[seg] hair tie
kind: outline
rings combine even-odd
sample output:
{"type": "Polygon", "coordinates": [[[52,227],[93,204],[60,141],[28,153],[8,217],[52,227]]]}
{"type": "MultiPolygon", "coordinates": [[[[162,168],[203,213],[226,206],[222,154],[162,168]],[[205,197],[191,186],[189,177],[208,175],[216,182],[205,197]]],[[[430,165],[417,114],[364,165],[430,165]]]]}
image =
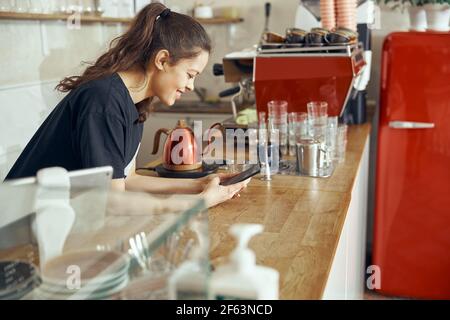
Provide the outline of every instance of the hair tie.
{"type": "Polygon", "coordinates": [[[157,16],[156,20],[160,19],[158,18],[163,18],[163,19],[167,17],[170,13],[172,11],[168,8],[165,9],[157,16]]]}

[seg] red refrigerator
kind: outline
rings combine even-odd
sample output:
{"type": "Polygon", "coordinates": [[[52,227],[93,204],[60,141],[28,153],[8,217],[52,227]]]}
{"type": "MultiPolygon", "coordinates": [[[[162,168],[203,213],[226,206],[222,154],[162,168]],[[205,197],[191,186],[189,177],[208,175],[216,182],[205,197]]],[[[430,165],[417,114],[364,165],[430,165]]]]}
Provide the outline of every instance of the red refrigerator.
{"type": "Polygon", "coordinates": [[[431,299],[450,299],[450,33],[405,32],[389,34],[384,41],[382,59],[380,113],[376,173],[373,264],[379,266],[381,285],[379,292],[387,295],[431,299]]]}

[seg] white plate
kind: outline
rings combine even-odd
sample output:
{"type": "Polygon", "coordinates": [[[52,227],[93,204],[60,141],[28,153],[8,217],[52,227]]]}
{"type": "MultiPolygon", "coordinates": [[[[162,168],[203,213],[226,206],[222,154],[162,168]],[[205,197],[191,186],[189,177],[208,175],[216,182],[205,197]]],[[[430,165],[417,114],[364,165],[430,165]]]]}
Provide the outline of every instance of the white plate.
{"type": "Polygon", "coordinates": [[[78,266],[80,269],[81,283],[92,285],[96,284],[101,285],[104,283],[121,276],[128,271],[130,264],[130,259],[128,255],[113,251],[76,251],[62,255],[51,260],[44,266],[41,276],[43,282],[65,288],[67,279],[70,275],[67,272],[69,266],[78,266]]]}
{"type": "Polygon", "coordinates": [[[34,290],[33,294],[33,298],[37,300],[93,300],[106,299],[111,296],[125,289],[129,282],[129,278],[127,277],[118,285],[111,289],[106,291],[102,291],[95,294],[91,293],[80,293],[80,292],[68,294],[54,293],[50,293],[40,289],[40,288],[34,290]]]}

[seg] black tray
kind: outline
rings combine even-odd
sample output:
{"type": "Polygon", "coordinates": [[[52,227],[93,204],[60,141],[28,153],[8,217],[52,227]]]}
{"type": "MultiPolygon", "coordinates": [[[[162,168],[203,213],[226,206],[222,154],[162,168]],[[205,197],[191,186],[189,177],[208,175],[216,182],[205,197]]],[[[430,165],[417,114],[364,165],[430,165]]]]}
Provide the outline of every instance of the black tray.
{"type": "Polygon", "coordinates": [[[219,166],[218,164],[210,164],[203,163],[201,168],[193,170],[181,171],[175,171],[164,168],[162,164],[158,165],[154,169],[160,177],[173,178],[198,178],[206,176],[214,173],[218,170],[219,166]]]}

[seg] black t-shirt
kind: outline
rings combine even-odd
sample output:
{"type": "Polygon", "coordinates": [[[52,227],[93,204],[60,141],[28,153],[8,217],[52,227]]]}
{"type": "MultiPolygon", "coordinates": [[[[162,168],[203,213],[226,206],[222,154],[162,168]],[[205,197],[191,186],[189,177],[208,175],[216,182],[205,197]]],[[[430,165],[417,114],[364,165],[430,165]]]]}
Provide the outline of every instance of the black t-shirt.
{"type": "Polygon", "coordinates": [[[88,82],[73,90],[58,104],[34,135],[8,174],[6,179],[12,179],[37,175],[37,171],[43,168],[58,166],[67,169],[68,171],[109,165],[114,169],[113,178],[122,178],[126,175],[124,170],[135,155],[142,137],[143,127],[142,123],[138,123],[139,114],[124,83],[118,74],[114,73],[110,76],[88,82]]]}

